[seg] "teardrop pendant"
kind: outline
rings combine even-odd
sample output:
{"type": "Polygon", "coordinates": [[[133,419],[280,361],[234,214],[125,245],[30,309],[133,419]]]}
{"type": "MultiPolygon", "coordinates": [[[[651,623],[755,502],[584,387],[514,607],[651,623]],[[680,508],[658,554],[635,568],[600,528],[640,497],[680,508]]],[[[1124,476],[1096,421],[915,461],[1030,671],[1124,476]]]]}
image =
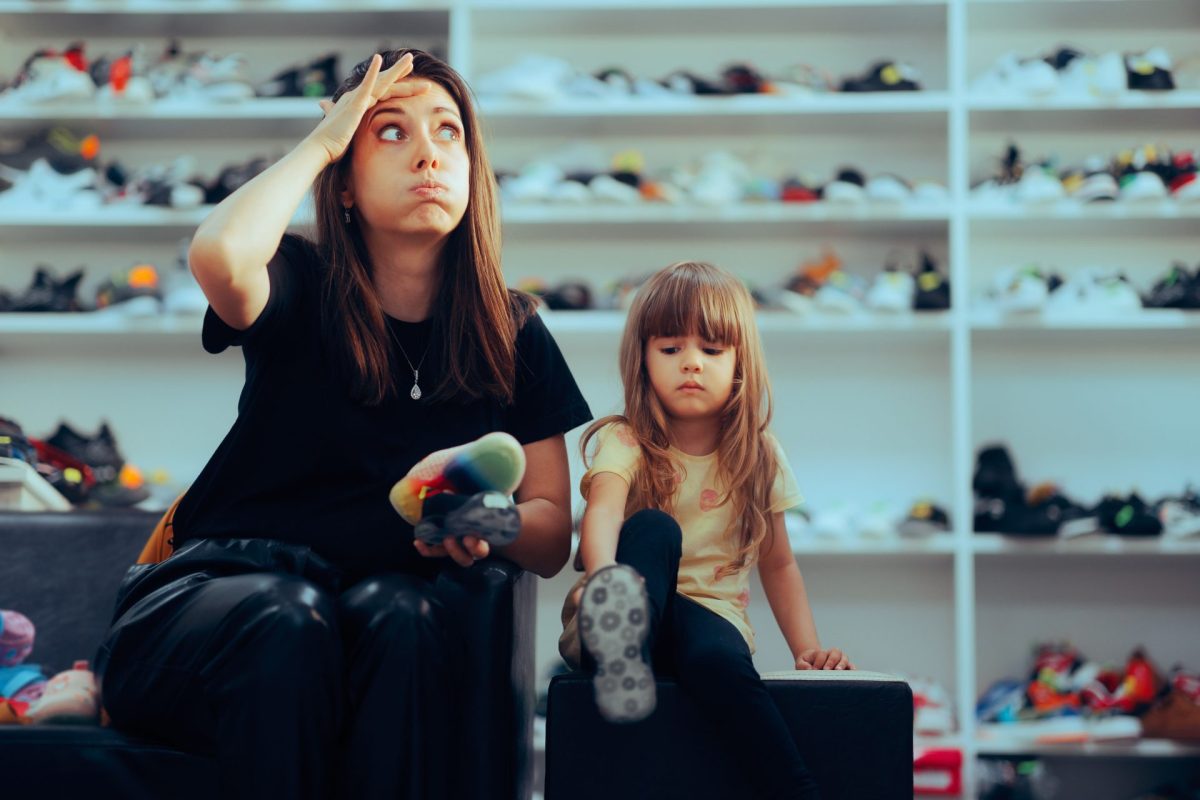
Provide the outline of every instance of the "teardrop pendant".
{"type": "Polygon", "coordinates": [[[414,400],[418,400],[422,397],[422,393],[418,385],[415,383],[410,392],[410,397],[414,400]]]}

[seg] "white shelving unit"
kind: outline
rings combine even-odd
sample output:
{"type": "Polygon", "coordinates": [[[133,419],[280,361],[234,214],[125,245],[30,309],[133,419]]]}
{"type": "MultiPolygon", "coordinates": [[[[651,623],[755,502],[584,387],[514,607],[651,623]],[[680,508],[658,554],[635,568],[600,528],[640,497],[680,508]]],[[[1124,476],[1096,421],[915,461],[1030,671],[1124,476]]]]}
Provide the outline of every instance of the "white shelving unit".
{"type": "MultiPolygon", "coordinates": [[[[1200,665],[1200,544],[1094,537],[1069,542],[972,533],[971,478],[975,452],[986,441],[1008,440],[1026,480],[1054,479],[1082,498],[1137,485],[1153,496],[1199,480],[1200,313],[1147,312],[1118,319],[1000,318],[970,303],[999,267],[1041,259],[1056,266],[1127,266],[1142,283],[1200,251],[1200,204],[1021,207],[977,204],[968,191],[1009,138],[1071,161],[1149,141],[1195,148],[1200,90],[1130,95],[1106,102],[987,97],[970,92],[970,81],[1008,49],[1027,55],[1066,43],[1099,50],[1163,46],[1182,56],[1200,48],[1200,7],[1192,0],[500,0],[0,0],[0,75],[11,75],[29,50],[86,36],[93,55],[180,36],[189,49],[245,50],[256,79],[330,49],[342,53],[342,72],[383,42],[439,50],[470,80],[532,51],[560,57],[587,71],[620,64],[639,75],[660,76],[682,66],[704,75],[746,57],[770,73],[802,60],[840,75],[860,72],[874,56],[910,60],[923,72],[928,91],[892,94],[535,103],[486,99],[480,105],[494,165],[512,169],[567,141],[587,141],[610,153],[634,147],[662,167],[718,147],[749,157],[770,156],[808,174],[827,175],[842,164],[944,182],[951,193],[946,206],[748,204],[719,208],[649,205],[567,208],[527,204],[502,208],[509,278],[588,279],[595,286],[688,257],[711,260],[759,283],[777,280],[825,244],[834,244],[852,269],[870,275],[893,249],[928,248],[951,275],[955,304],[948,313],[837,318],[766,314],[760,317],[775,386],[776,427],[811,502],[936,499],[956,523],[949,534],[922,541],[804,543],[796,546],[826,643],[844,646],[860,665],[939,679],[958,706],[959,733],[919,745],[962,747],[971,788],[976,757],[1023,755],[1090,763],[1101,777],[1072,789],[1076,796],[1117,799],[1110,777],[1200,756],[1198,749],[1162,742],[1027,747],[975,738],[974,699],[996,678],[1024,673],[1033,641],[1068,637],[1097,660],[1118,661],[1140,643],[1162,662],[1200,665]]],[[[0,316],[0,410],[37,433],[64,417],[83,426],[111,418],[127,454],[146,469],[165,468],[183,482],[197,472],[232,422],[243,373],[239,354],[203,355],[196,317],[137,319],[97,314],[0,316]]],[[[256,100],[234,105],[15,107],[0,100],[0,134],[23,135],[56,122],[101,133],[105,157],[138,164],[189,152],[207,175],[230,161],[285,152],[317,118],[314,100],[256,100]]],[[[0,285],[19,290],[34,263],[89,267],[87,286],[134,261],[171,265],[180,241],[209,212],[126,207],[77,214],[0,211],[0,285]]],[[[546,316],[597,416],[615,410],[620,397],[615,351],[624,317],[618,312],[560,312],[546,316]]],[[[553,659],[560,601],[574,575],[563,574],[541,588],[537,660],[541,669],[553,659]]],[[[764,602],[752,605],[762,670],[786,667],[787,654],[764,602]]]]}

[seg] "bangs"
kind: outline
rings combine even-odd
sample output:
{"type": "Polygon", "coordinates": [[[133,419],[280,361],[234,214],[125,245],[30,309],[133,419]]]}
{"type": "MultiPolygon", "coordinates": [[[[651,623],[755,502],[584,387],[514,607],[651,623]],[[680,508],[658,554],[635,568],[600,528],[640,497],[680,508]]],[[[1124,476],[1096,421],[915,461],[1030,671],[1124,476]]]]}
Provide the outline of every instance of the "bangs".
{"type": "Polygon", "coordinates": [[[707,264],[687,262],[669,268],[656,276],[639,291],[647,293],[639,322],[638,338],[644,342],[653,337],[675,337],[696,335],[706,341],[734,347],[741,345],[739,302],[747,291],[740,283],[707,264]]]}

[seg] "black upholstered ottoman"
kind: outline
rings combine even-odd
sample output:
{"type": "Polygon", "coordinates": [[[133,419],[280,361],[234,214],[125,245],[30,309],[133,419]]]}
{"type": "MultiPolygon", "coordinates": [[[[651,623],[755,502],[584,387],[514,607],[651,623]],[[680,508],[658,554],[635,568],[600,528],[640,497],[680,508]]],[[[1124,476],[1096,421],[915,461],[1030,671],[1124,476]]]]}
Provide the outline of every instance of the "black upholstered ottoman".
{"type": "MultiPolygon", "coordinates": [[[[595,711],[590,677],[577,673],[555,677],[550,684],[547,726],[546,800],[584,800],[616,797],[693,800],[749,800],[753,797],[744,773],[721,747],[717,736],[673,681],[659,680],[657,710],[644,721],[615,729],[595,711]]],[[[793,671],[763,676],[826,800],[906,800],[913,796],[912,693],[906,682],[888,675],[867,672],[793,671]]]]}

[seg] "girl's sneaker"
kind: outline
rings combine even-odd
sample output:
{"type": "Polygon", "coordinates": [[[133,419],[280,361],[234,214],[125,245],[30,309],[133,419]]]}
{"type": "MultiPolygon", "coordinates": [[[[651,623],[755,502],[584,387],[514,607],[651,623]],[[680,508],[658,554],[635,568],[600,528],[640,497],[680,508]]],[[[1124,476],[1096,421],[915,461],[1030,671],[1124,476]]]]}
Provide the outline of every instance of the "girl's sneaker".
{"type": "Polygon", "coordinates": [[[637,722],[652,713],[656,704],[656,687],[654,675],[644,656],[643,645],[649,633],[649,603],[642,578],[631,566],[617,564],[597,571],[584,586],[579,612],[579,629],[583,644],[596,662],[593,685],[598,712],[608,721],[614,723],[637,722]]]}

